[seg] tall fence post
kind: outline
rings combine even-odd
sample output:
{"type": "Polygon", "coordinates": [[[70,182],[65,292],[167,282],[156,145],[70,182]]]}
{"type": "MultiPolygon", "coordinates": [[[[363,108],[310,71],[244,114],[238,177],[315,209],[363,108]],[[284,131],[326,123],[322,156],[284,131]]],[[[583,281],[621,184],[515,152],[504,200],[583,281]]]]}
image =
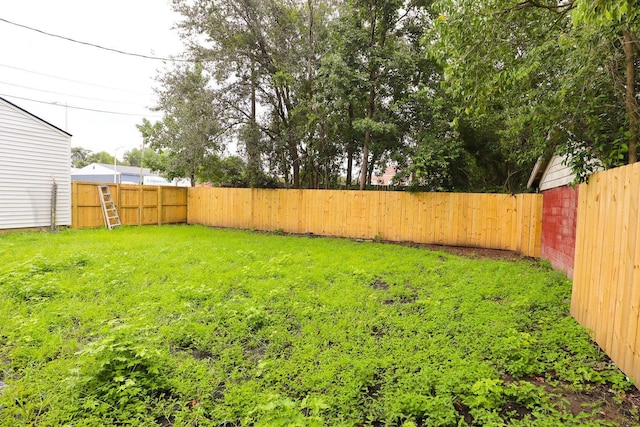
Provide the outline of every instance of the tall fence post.
{"type": "Polygon", "coordinates": [[[116,185],[117,202],[116,207],[118,210],[120,215],[122,215],[121,208],[122,204],[121,199],[122,201],[121,194],[121,186],[118,182],[116,185]]]}
{"type": "Polygon", "coordinates": [[[137,192],[138,196],[138,226],[142,226],[142,220],[144,205],[144,195],[142,187],[140,187],[137,192]]]}
{"type": "Polygon", "coordinates": [[[157,221],[158,225],[162,225],[163,197],[162,190],[162,186],[158,186],[157,189],[157,210],[158,208],[157,215],[157,221]]]}
{"type": "Polygon", "coordinates": [[[78,184],[75,180],[72,183],[72,193],[71,197],[72,201],[72,228],[78,228],[78,213],[79,215],[78,208],[78,184]]]}

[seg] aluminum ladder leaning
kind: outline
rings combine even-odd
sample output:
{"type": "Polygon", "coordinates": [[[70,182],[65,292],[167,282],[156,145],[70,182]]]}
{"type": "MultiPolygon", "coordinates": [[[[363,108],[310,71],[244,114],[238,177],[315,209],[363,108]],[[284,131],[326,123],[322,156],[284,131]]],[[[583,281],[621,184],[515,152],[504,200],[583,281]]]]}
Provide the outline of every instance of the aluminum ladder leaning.
{"type": "Polygon", "coordinates": [[[98,190],[104,217],[104,221],[109,230],[113,229],[114,227],[121,226],[121,222],[115,205],[112,198],[109,187],[108,185],[98,185],[98,190]]]}

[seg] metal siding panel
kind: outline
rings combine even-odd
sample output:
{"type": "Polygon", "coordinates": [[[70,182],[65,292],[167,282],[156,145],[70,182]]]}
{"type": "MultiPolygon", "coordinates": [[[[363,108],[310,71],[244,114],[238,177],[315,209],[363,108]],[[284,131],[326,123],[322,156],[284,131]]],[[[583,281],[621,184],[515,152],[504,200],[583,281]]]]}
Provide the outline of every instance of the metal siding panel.
{"type": "Polygon", "coordinates": [[[114,175],[75,175],[72,177],[72,181],[86,182],[105,183],[114,183],[114,175]]]}
{"type": "Polygon", "coordinates": [[[50,203],[53,178],[58,184],[57,211],[57,225],[71,225],[70,147],[70,138],[58,130],[0,100],[0,229],[42,227],[50,225],[50,203]]]}

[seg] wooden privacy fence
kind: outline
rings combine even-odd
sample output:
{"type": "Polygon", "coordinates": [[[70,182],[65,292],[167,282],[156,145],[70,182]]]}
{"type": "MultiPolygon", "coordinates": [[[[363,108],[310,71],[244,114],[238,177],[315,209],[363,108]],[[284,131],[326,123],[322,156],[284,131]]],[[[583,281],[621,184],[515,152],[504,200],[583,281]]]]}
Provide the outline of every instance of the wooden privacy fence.
{"type": "Polygon", "coordinates": [[[593,338],[625,374],[633,379],[636,384],[640,384],[640,329],[638,320],[640,313],[640,229],[638,225],[640,218],[640,163],[598,173],[591,176],[588,184],[581,185],[579,189],[578,214],[571,314],[583,325],[591,330],[593,338]]]}
{"type": "Polygon", "coordinates": [[[542,196],[533,194],[506,195],[501,194],[422,193],[329,190],[284,190],[205,188],[190,188],[188,200],[188,223],[214,226],[263,230],[281,230],[285,232],[372,239],[377,237],[386,240],[510,250],[529,256],[538,257],[540,253],[542,196]]]}
{"type": "MultiPolygon", "coordinates": [[[[188,188],[163,186],[150,186],[115,184],[109,184],[111,194],[116,205],[122,224],[127,225],[156,225],[176,223],[187,223],[187,196],[188,188]]],[[[104,225],[103,213],[97,188],[98,183],[78,182],[72,182],[72,228],[100,227],[104,225]]]]}

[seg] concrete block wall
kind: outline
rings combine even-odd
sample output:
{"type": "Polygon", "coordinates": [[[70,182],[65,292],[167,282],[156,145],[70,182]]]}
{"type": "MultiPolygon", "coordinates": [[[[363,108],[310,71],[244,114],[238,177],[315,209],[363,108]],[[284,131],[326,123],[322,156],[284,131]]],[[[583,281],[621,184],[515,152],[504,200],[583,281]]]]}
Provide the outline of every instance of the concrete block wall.
{"type": "Polygon", "coordinates": [[[569,278],[573,277],[575,249],[578,199],[578,188],[572,188],[568,186],[564,186],[543,191],[542,239],[541,244],[541,257],[550,261],[554,268],[564,271],[569,278]]]}

